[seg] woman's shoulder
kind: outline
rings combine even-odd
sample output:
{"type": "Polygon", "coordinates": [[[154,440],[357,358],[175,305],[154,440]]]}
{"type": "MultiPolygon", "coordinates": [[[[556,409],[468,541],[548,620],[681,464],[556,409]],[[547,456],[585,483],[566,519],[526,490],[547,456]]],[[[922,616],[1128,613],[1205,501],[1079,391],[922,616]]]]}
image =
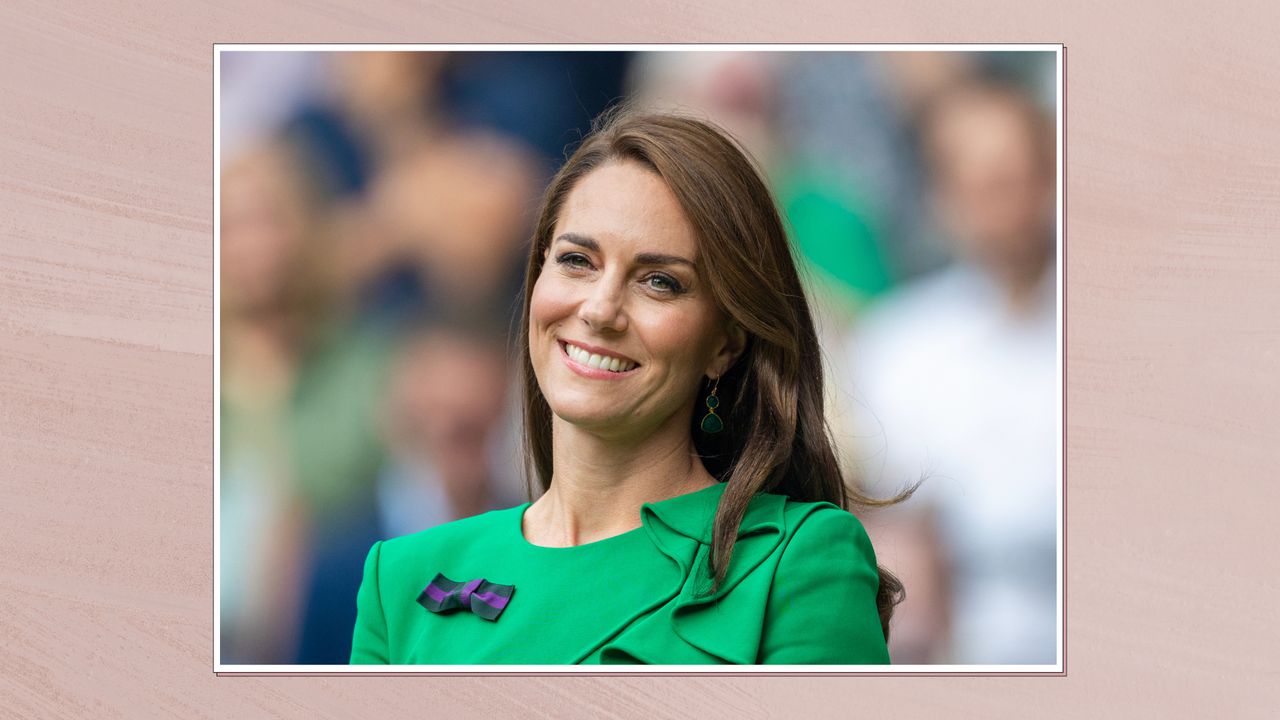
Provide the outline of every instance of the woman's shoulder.
{"type": "MultiPolygon", "coordinates": [[[[738,528],[738,540],[771,536],[784,543],[797,534],[807,537],[842,539],[864,539],[866,534],[861,522],[851,513],[830,502],[796,500],[785,494],[758,491],[750,500],[738,528]]],[[[711,543],[713,521],[726,485],[722,483],[702,491],[644,507],[644,511],[657,517],[667,526],[706,545],[711,543]]]]}
{"type": "Polygon", "coordinates": [[[832,540],[860,540],[866,538],[866,532],[862,523],[853,513],[827,501],[798,501],[781,495],[781,507],[786,537],[792,537],[799,533],[808,538],[828,538],[832,540]]]}
{"type": "Polygon", "coordinates": [[[874,556],[860,520],[833,503],[798,501],[777,493],[757,493],[747,505],[723,580],[715,585],[709,564],[712,522],[720,492],[709,490],[677,502],[659,503],[649,508],[655,544],[682,569],[669,611],[659,616],[667,622],[640,623],[605,646],[602,662],[633,661],[686,664],[705,662],[859,663],[887,661],[875,600],[878,579],[874,556]]]}
{"type": "Polygon", "coordinates": [[[787,498],[782,507],[784,526],[782,551],[785,564],[794,564],[794,555],[818,551],[830,561],[846,561],[865,566],[876,567],[876,555],[869,536],[862,522],[853,513],[830,502],[810,502],[798,501],[787,498]]]}
{"type": "Polygon", "coordinates": [[[381,542],[381,553],[384,560],[395,560],[466,548],[475,548],[479,545],[500,543],[524,510],[525,504],[487,512],[434,526],[418,532],[389,539],[381,542]]]}

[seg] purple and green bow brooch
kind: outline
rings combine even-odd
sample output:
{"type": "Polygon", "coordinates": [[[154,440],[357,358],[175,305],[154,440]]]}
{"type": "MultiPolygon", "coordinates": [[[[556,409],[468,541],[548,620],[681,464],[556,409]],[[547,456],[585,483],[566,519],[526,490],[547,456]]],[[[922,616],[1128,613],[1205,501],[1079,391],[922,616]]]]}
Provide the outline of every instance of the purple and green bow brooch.
{"type": "Polygon", "coordinates": [[[461,610],[467,610],[489,621],[496,621],[506,608],[515,590],[514,586],[488,582],[482,578],[463,582],[451,581],[442,574],[437,574],[417,598],[417,602],[431,612],[440,614],[461,610]]]}

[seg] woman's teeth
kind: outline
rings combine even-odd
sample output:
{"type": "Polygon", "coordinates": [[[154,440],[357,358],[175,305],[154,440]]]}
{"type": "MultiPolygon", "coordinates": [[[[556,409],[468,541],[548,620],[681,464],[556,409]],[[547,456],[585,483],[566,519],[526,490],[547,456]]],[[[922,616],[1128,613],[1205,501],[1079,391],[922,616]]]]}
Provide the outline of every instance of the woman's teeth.
{"type": "Polygon", "coordinates": [[[595,369],[601,369],[616,372],[625,372],[634,368],[636,363],[608,356],[592,353],[565,342],[566,353],[573,359],[582,364],[595,369]]]}

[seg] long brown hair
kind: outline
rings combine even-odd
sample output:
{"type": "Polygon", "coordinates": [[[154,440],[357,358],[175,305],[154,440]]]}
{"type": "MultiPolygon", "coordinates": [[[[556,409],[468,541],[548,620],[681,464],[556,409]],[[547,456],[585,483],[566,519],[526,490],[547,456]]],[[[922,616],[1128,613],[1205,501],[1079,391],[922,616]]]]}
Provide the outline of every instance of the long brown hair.
{"type": "MultiPolygon", "coordinates": [[[[529,353],[530,298],[567,196],[584,176],[609,161],[627,160],[641,163],[666,181],[694,229],[699,243],[701,273],[719,307],[745,330],[749,339],[741,356],[719,380],[719,395],[729,403],[725,431],[713,435],[697,431],[698,415],[694,413],[690,433],[707,470],[726,485],[714,522],[711,561],[717,587],[723,580],[746,508],[756,492],[773,492],[806,502],[827,501],[847,510],[888,505],[905,499],[912,490],[885,501],[871,498],[843,480],[824,415],[823,376],[818,339],[781,217],[754,161],[726,132],[709,122],[677,114],[641,113],[620,105],[597,120],[596,126],[552,179],[543,199],[529,252],[520,337],[523,370],[526,456],[531,496],[534,477],[545,491],[553,477],[551,410],[536,381],[529,353]]],[[[877,605],[886,639],[893,608],[903,598],[903,584],[881,566],[877,605]]]]}

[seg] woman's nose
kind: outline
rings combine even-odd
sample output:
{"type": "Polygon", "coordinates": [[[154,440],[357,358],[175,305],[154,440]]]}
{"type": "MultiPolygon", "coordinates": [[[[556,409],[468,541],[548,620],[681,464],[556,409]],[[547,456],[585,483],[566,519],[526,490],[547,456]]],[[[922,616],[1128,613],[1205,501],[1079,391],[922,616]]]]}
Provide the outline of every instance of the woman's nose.
{"type": "Polygon", "coordinates": [[[602,280],[594,284],[592,290],[579,307],[579,317],[597,332],[610,331],[619,332],[625,330],[627,323],[624,305],[624,289],[616,284],[602,280]]]}

